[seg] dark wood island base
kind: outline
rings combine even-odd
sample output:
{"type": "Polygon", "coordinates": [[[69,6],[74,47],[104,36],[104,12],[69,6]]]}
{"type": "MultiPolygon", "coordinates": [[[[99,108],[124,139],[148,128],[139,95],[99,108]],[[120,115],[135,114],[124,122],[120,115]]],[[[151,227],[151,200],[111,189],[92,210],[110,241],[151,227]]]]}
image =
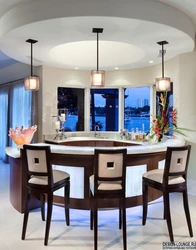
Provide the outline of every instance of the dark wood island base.
{"type": "MultiPolygon", "coordinates": [[[[71,166],[77,168],[78,166],[84,168],[84,199],[79,199],[72,197],[70,199],[70,207],[76,209],[89,209],[89,178],[93,173],[93,154],[69,154],[65,152],[63,153],[52,153],[52,163],[55,165],[67,166],[71,166]]],[[[10,158],[10,199],[11,203],[15,209],[21,213],[25,212],[24,211],[24,197],[26,190],[25,185],[26,181],[22,166],[22,161],[20,157],[15,158],[8,154],[10,158]]],[[[147,171],[158,168],[158,163],[165,159],[165,151],[161,152],[128,154],[127,159],[127,166],[132,167],[140,165],[147,165],[147,171]]],[[[126,207],[130,207],[137,206],[142,204],[142,195],[131,197],[126,197],[126,207]]],[[[113,208],[118,207],[117,201],[109,201],[105,200],[100,202],[99,207],[106,208],[113,208]]],[[[148,200],[151,201],[156,199],[160,197],[161,193],[155,190],[149,189],[149,195],[148,200]]],[[[59,205],[63,205],[63,197],[59,196],[54,196],[54,202],[59,205]]],[[[34,198],[31,204],[32,209],[39,206],[38,199],[34,198]]],[[[142,179],[138,180],[142,186],[142,179]]],[[[135,178],[134,176],[131,178],[135,178]]]]}

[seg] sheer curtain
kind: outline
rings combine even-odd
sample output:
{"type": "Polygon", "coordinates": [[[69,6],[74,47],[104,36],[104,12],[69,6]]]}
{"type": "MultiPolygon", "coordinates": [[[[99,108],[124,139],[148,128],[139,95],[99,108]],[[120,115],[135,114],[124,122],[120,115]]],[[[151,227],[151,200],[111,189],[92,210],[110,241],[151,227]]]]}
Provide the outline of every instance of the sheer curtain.
{"type": "Polygon", "coordinates": [[[5,148],[7,144],[8,136],[8,87],[3,87],[5,88],[0,89],[0,159],[4,161],[5,161],[6,157],[5,152],[5,148]]]}
{"type": "MultiPolygon", "coordinates": [[[[22,81],[20,82],[19,82],[11,88],[10,95],[10,127],[12,128],[19,127],[23,126],[25,128],[29,126],[31,126],[32,110],[32,91],[26,91],[24,88],[24,82],[22,81]]],[[[11,142],[11,146],[15,146],[14,142],[12,140],[11,142]]]]}
{"type": "Polygon", "coordinates": [[[16,147],[15,143],[8,136],[9,128],[14,128],[17,126],[21,127],[22,126],[27,127],[32,125],[32,119],[34,119],[33,112],[32,91],[26,91],[24,88],[24,79],[18,80],[10,83],[0,84],[0,160],[7,161],[5,150],[6,146],[11,146],[16,147]]]}

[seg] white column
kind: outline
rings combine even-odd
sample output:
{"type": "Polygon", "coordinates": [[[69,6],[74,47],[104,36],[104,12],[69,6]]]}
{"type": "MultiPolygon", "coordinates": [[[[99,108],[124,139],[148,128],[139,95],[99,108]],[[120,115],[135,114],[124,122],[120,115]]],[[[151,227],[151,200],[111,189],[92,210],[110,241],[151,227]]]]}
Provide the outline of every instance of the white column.
{"type": "MultiPolygon", "coordinates": [[[[150,114],[152,114],[156,115],[156,89],[155,85],[151,85],[150,90],[150,114]]],[[[152,116],[150,116],[150,120],[152,123],[152,116]]]]}
{"type": "Polygon", "coordinates": [[[118,116],[119,131],[121,130],[119,129],[124,129],[124,89],[125,88],[121,87],[119,89],[119,118],[118,116]]]}
{"type": "Polygon", "coordinates": [[[85,125],[84,130],[86,131],[90,131],[90,88],[88,87],[84,89],[85,93],[84,106],[84,122],[85,124],[84,127],[85,125]]]}

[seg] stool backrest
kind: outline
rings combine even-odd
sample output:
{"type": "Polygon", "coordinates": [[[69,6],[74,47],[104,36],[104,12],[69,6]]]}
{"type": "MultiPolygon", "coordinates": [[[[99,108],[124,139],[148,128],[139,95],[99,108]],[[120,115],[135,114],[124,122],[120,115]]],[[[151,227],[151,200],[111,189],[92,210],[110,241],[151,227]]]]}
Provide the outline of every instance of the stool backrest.
{"type": "Polygon", "coordinates": [[[190,156],[191,146],[189,145],[185,145],[187,146],[172,147],[168,147],[167,150],[166,155],[166,159],[164,171],[163,182],[164,186],[168,186],[168,180],[171,178],[179,177],[183,177],[186,183],[187,178],[187,174],[188,166],[190,156]]]}
{"type": "Polygon", "coordinates": [[[98,188],[99,182],[117,182],[121,183],[122,187],[122,192],[125,192],[126,169],[126,161],[127,149],[113,149],[115,150],[107,149],[95,149],[94,160],[94,184],[95,188],[94,193],[99,192],[98,188]]]}
{"type": "Polygon", "coordinates": [[[48,178],[46,182],[48,187],[52,187],[53,185],[53,177],[52,170],[51,157],[51,153],[50,146],[46,146],[28,145],[23,145],[22,155],[24,164],[23,164],[30,179],[33,176],[41,177],[40,176],[48,178]]]}

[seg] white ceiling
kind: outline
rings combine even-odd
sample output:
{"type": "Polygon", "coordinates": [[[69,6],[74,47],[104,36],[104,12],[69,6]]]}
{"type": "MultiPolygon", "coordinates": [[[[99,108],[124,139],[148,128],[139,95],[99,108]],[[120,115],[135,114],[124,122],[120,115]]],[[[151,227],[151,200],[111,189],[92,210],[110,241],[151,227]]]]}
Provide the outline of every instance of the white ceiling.
{"type": "Polygon", "coordinates": [[[165,60],[172,58],[179,54],[188,52],[193,50],[195,45],[196,15],[196,0],[98,0],[0,0],[0,68],[6,67],[15,62],[18,61],[30,64],[30,44],[24,42],[29,38],[39,40],[33,47],[34,65],[46,65],[70,69],[77,67],[81,70],[89,70],[96,69],[96,34],[92,32],[92,28],[104,28],[103,33],[99,35],[100,46],[99,53],[99,69],[112,70],[116,67],[120,69],[129,69],[150,66],[149,61],[154,61],[154,64],[162,62],[158,55],[161,48],[156,42],[166,40],[170,43],[165,46],[166,52],[165,60]]]}

